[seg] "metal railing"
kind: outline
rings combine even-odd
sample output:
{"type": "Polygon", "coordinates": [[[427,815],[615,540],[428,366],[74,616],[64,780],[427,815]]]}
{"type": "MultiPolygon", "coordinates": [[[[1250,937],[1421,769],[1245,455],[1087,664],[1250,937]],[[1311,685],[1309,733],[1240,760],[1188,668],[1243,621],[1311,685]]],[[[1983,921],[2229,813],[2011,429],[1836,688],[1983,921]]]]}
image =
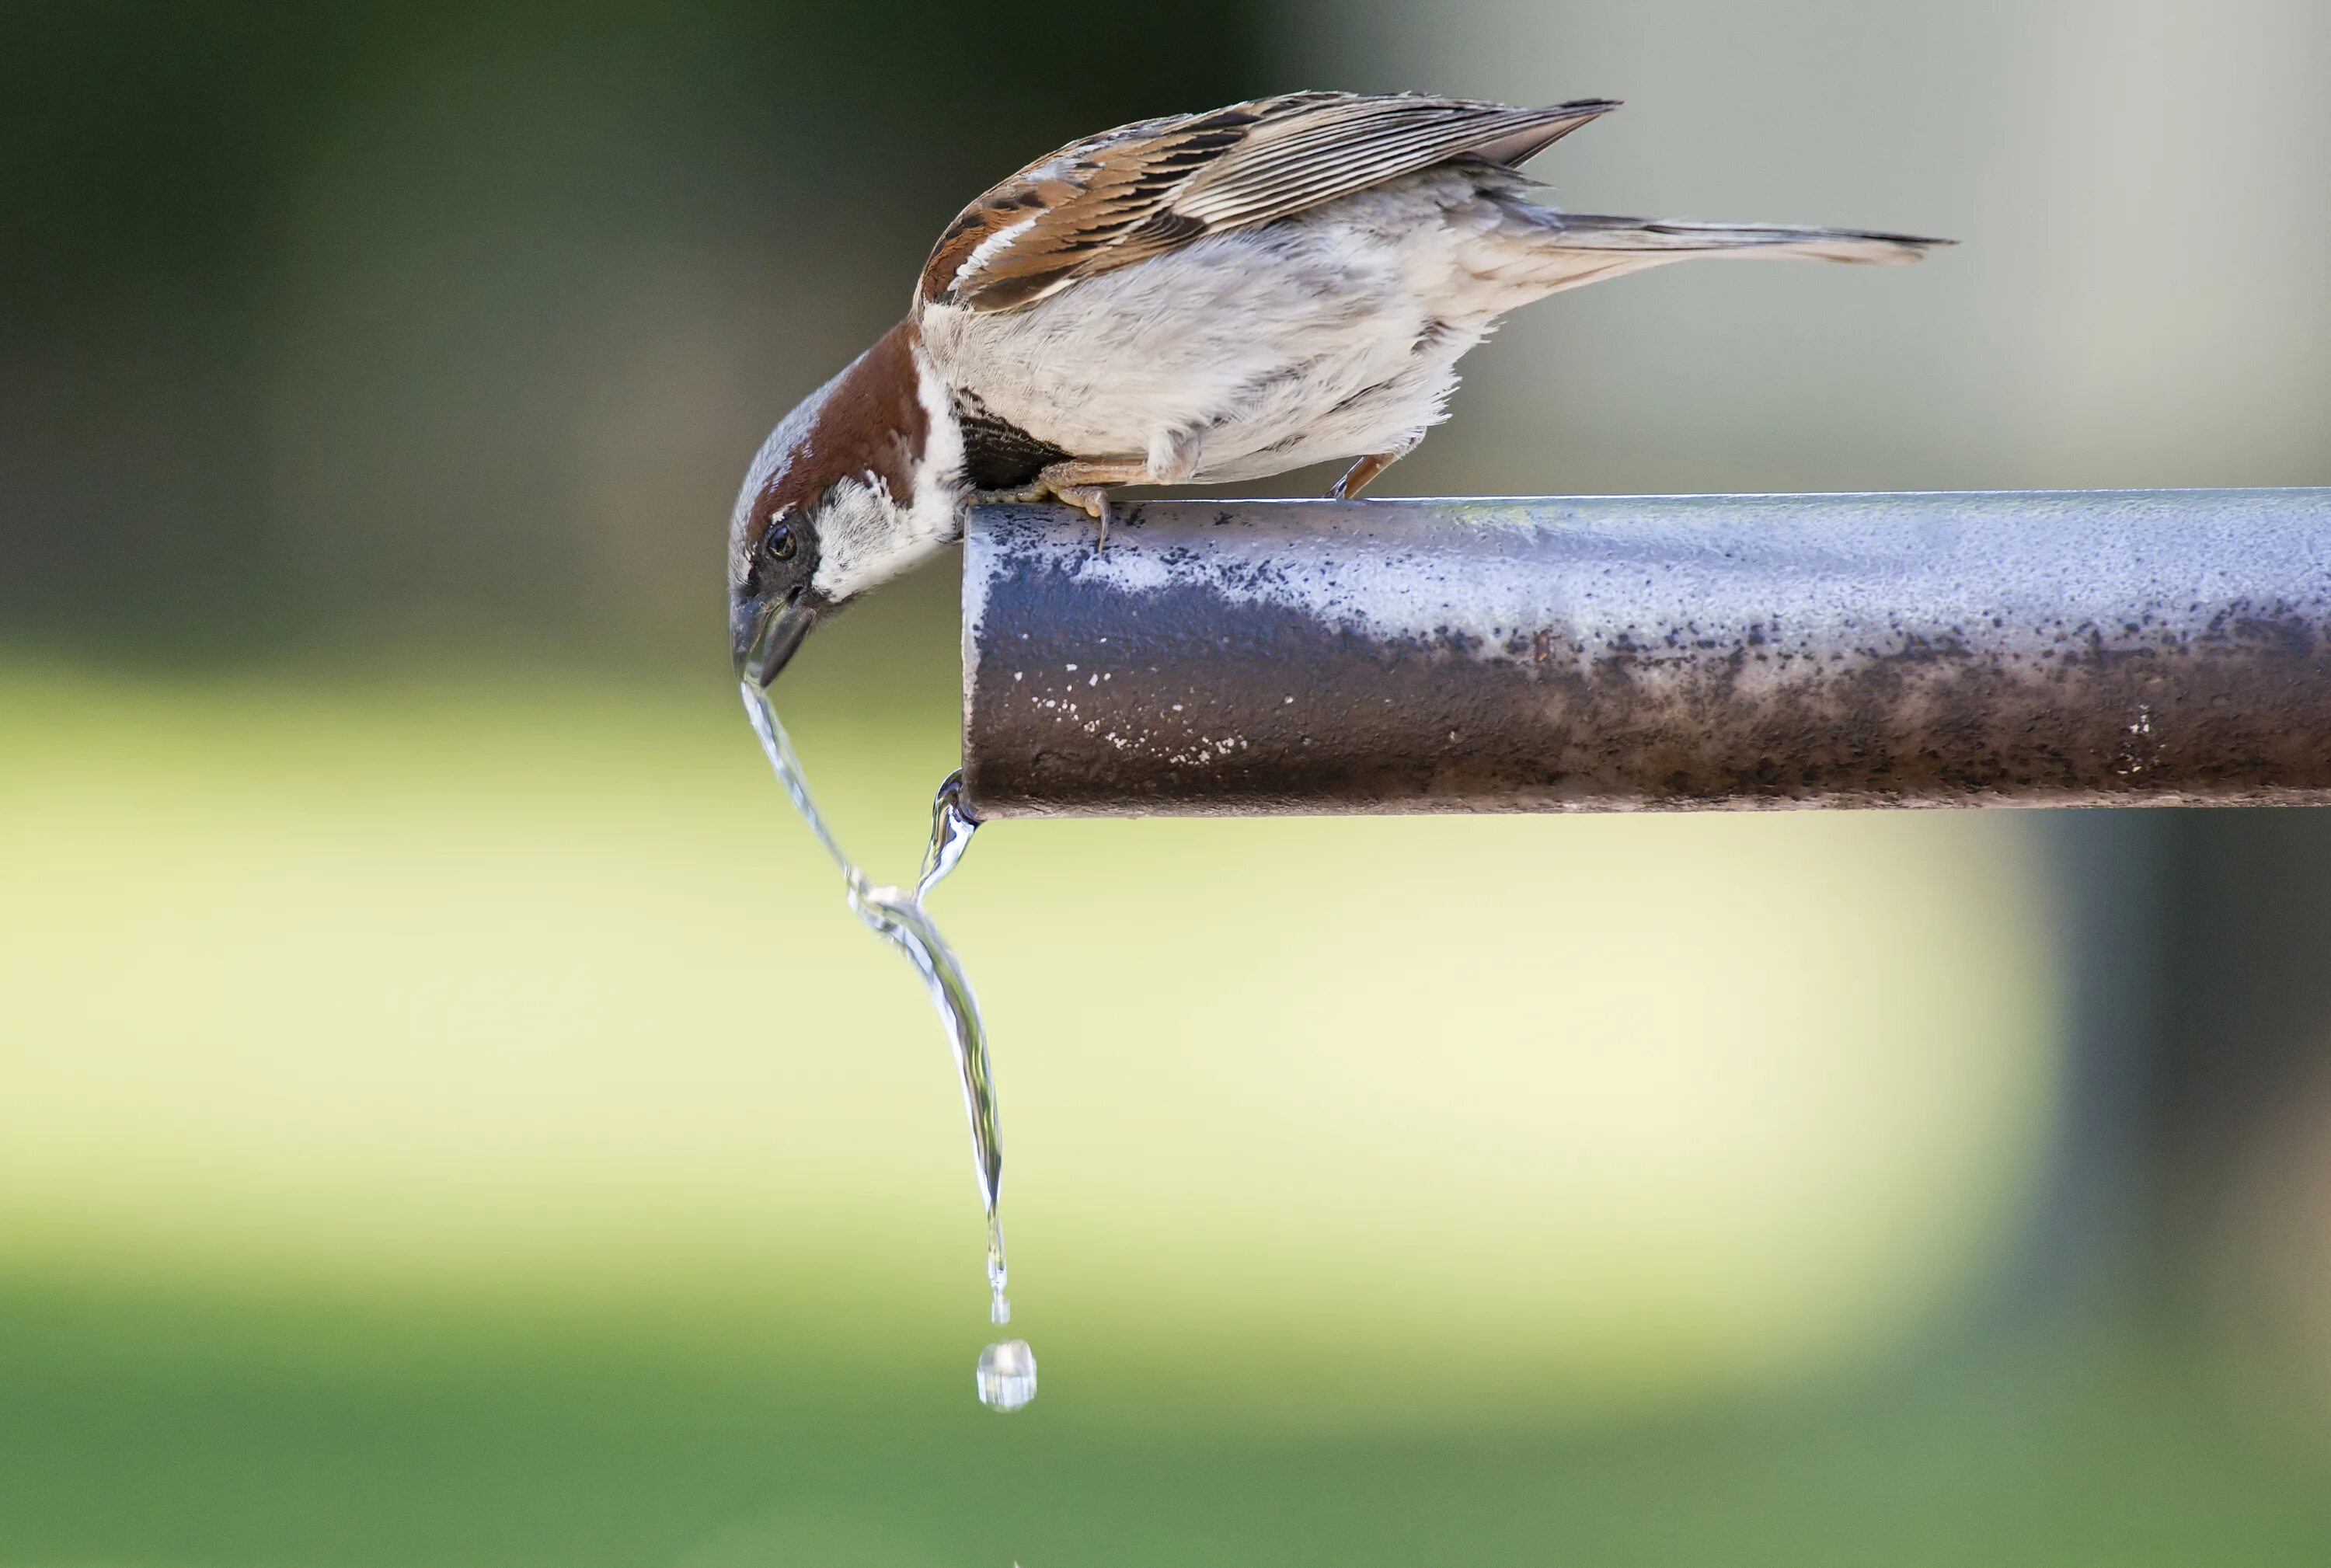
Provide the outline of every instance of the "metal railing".
{"type": "Polygon", "coordinates": [[[965,559],[965,774],[969,803],[985,815],[1616,810],[1653,808],[2331,803],[2331,489],[1152,503],[1125,508],[1101,551],[1082,515],[1047,507],[983,507],[970,519],[965,559]]]}

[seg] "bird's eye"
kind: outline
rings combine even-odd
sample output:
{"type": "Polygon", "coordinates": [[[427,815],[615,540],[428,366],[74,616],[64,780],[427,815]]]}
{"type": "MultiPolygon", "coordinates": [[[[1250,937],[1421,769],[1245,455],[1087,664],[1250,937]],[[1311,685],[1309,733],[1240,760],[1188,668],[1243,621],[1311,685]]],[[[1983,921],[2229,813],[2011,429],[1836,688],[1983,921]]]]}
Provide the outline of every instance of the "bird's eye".
{"type": "Polygon", "coordinates": [[[770,558],[779,561],[789,560],[795,553],[797,546],[788,523],[781,521],[772,522],[764,537],[763,543],[764,551],[770,558]]]}

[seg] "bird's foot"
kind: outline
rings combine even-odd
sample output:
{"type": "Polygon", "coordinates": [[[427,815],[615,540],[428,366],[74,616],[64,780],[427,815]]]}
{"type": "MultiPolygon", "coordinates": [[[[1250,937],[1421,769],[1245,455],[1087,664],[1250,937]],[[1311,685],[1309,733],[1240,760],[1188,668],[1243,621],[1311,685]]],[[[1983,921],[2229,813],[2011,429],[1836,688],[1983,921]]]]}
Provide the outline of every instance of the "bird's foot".
{"type": "Polygon", "coordinates": [[[974,491],[970,499],[974,504],[1032,504],[1055,500],[1080,508],[1098,521],[1100,546],[1104,548],[1114,512],[1107,487],[1099,485],[1053,485],[1041,481],[1014,489],[974,491]]]}
{"type": "Polygon", "coordinates": [[[1001,489],[975,489],[971,492],[968,499],[971,504],[1032,504],[1052,499],[1053,492],[1049,486],[1038,483],[1016,488],[1001,489]]]}
{"type": "Polygon", "coordinates": [[[1060,500],[1084,510],[1099,523],[1097,549],[1105,550],[1108,535],[1114,512],[1107,488],[1099,485],[1072,485],[1056,489],[1052,492],[1060,500]]]}

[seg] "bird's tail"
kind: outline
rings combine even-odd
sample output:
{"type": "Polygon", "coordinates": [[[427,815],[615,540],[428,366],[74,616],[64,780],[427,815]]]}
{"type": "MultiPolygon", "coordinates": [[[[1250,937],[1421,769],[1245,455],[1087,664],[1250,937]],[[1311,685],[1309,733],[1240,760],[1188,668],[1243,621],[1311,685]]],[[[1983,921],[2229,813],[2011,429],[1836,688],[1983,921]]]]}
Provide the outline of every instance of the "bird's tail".
{"type": "Polygon", "coordinates": [[[1947,240],[1870,231],[1755,224],[1721,224],[1646,220],[1632,217],[1554,213],[1546,242],[1561,249],[1664,261],[1698,255],[1800,257],[1860,264],[1905,263],[1918,261],[1929,248],[1955,242],[1947,240]]]}
{"type": "Polygon", "coordinates": [[[1469,270],[1508,290],[1502,309],[1533,298],[1667,263],[1705,256],[1804,258],[1863,264],[1905,263],[1918,261],[1927,249],[1954,242],[1901,234],[1846,229],[1688,223],[1565,213],[1518,202],[1507,202],[1504,221],[1476,238],[1469,270]]]}

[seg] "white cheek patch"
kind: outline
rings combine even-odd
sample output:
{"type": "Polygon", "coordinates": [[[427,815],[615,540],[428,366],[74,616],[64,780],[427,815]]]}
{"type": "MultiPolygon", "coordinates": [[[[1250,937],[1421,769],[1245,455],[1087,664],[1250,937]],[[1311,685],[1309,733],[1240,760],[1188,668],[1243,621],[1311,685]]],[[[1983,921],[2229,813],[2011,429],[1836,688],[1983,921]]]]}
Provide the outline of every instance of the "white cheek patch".
{"type": "Polygon", "coordinates": [[[899,517],[880,485],[847,479],[832,487],[815,517],[819,555],[811,586],[823,599],[836,603],[902,574],[932,552],[933,546],[902,526],[899,517]]]}
{"type": "Polygon", "coordinates": [[[912,492],[901,500],[873,475],[840,481],[828,491],[814,518],[819,554],[811,588],[829,602],[838,602],[900,575],[960,537],[963,499],[963,437],[945,384],[918,347],[916,353],[917,394],[927,422],[923,451],[914,471],[912,492]]]}

